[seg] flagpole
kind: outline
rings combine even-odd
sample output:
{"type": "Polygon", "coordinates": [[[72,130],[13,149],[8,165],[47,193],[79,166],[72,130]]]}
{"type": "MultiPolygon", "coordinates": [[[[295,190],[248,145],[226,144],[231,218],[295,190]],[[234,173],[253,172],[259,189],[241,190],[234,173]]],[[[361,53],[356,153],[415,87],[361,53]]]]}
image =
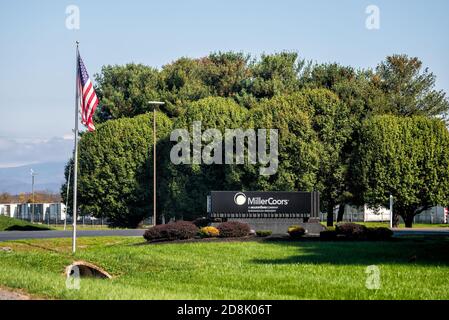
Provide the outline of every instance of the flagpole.
{"type": "Polygon", "coordinates": [[[67,220],[68,206],[69,192],[70,188],[70,184],[71,176],[72,167],[73,166],[69,165],[69,171],[67,183],[67,191],[66,195],[65,212],[64,227],[64,231],[66,231],[67,220]]]}
{"type": "Polygon", "coordinates": [[[72,214],[73,220],[72,248],[72,253],[76,253],[76,246],[77,212],[77,186],[78,164],[78,129],[79,99],[78,81],[79,73],[79,50],[78,52],[79,43],[80,42],[76,41],[76,85],[76,89],[75,114],[74,147],[74,158],[73,181],[73,210],[72,214]]]}
{"type": "Polygon", "coordinates": [[[157,186],[156,181],[156,142],[157,138],[156,129],[156,109],[158,105],[163,105],[166,103],[159,101],[150,101],[147,103],[153,106],[153,213],[152,222],[153,226],[156,226],[157,222],[156,211],[157,213],[156,206],[156,190],[157,186]]]}

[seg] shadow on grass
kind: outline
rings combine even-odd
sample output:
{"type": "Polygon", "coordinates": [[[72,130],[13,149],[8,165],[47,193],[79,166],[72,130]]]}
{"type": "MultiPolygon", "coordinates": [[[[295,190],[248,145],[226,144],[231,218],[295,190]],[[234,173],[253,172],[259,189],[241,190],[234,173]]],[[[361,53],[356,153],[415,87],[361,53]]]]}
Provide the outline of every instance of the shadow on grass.
{"type": "Polygon", "coordinates": [[[5,227],[5,231],[46,231],[51,230],[51,229],[44,227],[28,225],[13,225],[6,228],[5,227]]]}
{"type": "Polygon", "coordinates": [[[321,264],[344,265],[361,265],[390,264],[413,265],[449,265],[449,237],[427,238],[417,238],[399,239],[394,239],[390,241],[380,241],[376,242],[364,241],[318,241],[274,242],[270,241],[269,243],[287,247],[296,247],[298,254],[293,255],[282,259],[253,259],[252,262],[259,264],[321,264]]]}

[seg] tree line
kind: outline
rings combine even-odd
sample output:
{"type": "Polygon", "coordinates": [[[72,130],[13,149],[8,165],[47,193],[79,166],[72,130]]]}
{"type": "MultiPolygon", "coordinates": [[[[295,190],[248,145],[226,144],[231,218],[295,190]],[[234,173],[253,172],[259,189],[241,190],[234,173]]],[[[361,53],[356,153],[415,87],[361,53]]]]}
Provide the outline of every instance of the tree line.
{"type": "MultiPolygon", "coordinates": [[[[108,217],[116,225],[136,226],[152,212],[152,116],[148,101],[159,100],[167,102],[157,114],[158,136],[158,214],[167,218],[192,219],[206,214],[206,195],[212,190],[286,190],[321,191],[322,209],[328,213],[328,224],[333,224],[333,211],[338,205],[366,203],[373,206],[384,204],[391,193],[395,198],[396,213],[410,226],[414,216],[432,205],[449,203],[447,150],[449,137],[446,127],[449,104],[444,92],[435,88],[436,77],[416,58],[400,55],[389,56],[374,69],[359,70],[335,63],[319,64],[300,59],[296,53],[286,52],[262,56],[257,60],[241,52],[214,53],[199,59],[181,58],[158,69],[139,64],[129,64],[121,66],[104,66],[96,78],[96,90],[101,102],[94,117],[98,124],[96,132],[83,134],[80,141],[80,167],[79,196],[81,213],[108,217]],[[216,128],[223,132],[225,128],[275,128],[279,130],[279,169],[275,175],[267,177],[258,174],[258,166],[246,162],[242,165],[173,165],[168,157],[173,143],[168,138],[174,128],[191,129],[192,121],[201,121],[204,129],[216,128]]],[[[66,167],[66,181],[68,176],[70,161],[66,167]]],[[[65,184],[60,195],[65,199],[65,184]]],[[[340,209],[338,220],[343,217],[340,209]]]]}
{"type": "Polygon", "coordinates": [[[61,202],[61,195],[47,191],[36,191],[34,194],[34,202],[33,201],[33,193],[27,193],[11,194],[7,192],[0,193],[0,203],[4,204],[9,203],[55,203],[61,202]]]}

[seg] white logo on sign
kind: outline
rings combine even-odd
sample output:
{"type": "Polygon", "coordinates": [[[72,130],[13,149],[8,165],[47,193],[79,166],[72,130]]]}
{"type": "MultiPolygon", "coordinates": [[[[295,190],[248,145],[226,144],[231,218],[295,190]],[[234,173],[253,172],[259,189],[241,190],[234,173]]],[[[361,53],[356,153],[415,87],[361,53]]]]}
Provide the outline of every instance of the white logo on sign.
{"type": "Polygon", "coordinates": [[[246,195],[243,193],[240,192],[235,194],[234,199],[235,204],[236,204],[240,206],[245,204],[246,202],[246,195]]]}

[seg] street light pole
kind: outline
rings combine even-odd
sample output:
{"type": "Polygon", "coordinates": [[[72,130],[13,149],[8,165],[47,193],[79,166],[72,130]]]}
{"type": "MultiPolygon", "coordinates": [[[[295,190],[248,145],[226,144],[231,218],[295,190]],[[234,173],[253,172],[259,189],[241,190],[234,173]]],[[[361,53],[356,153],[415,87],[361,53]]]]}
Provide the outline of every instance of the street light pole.
{"type": "Polygon", "coordinates": [[[67,183],[67,192],[66,197],[65,210],[64,227],[64,231],[66,230],[67,222],[67,213],[69,193],[70,186],[71,172],[71,166],[69,166],[69,171],[67,183]]]}
{"type": "Polygon", "coordinates": [[[35,176],[36,174],[33,169],[31,169],[32,185],[32,211],[30,220],[32,224],[34,221],[34,206],[35,208],[34,204],[35,200],[34,193],[34,188],[35,176]]]}
{"type": "Polygon", "coordinates": [[[156,101],[150,101],[147,103],[153,106],[153,215],[152,222],[153,226],[156,226],[156,174],[156,136],[157,138],[156,131],[156,110],[157,106],[166,104],[164,102],[156,101]]]}

